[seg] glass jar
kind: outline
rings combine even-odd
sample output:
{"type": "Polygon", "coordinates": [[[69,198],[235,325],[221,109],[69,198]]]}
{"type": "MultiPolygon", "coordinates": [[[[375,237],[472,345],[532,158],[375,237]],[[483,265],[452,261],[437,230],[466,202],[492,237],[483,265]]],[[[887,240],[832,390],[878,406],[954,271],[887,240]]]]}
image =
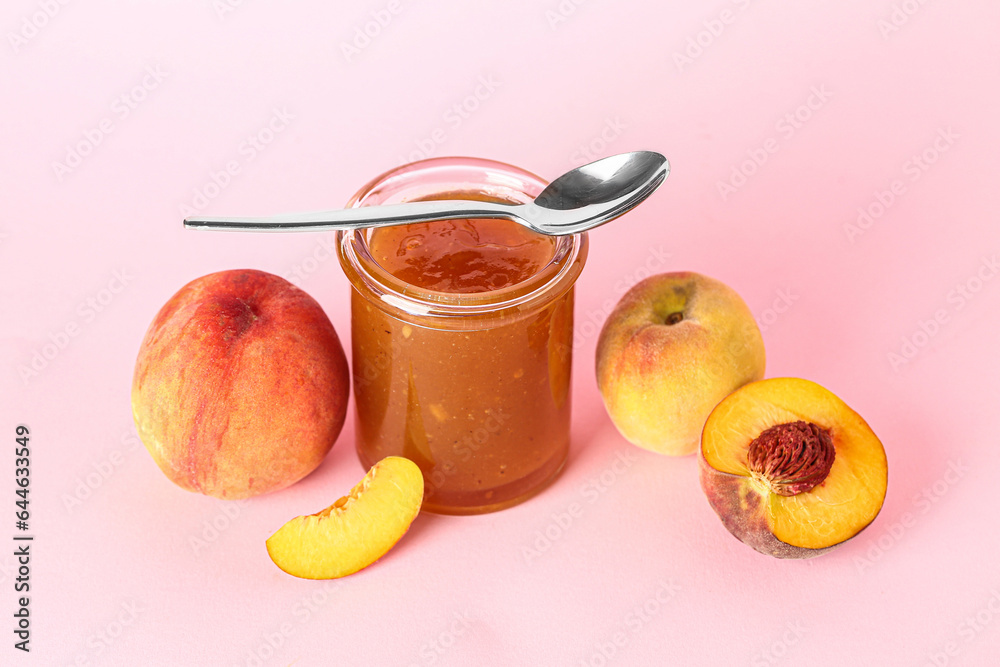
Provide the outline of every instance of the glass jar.
{"type": "MultiPolygon", "coordinates": [[[[574,284],[586,260],[588,245],[586,234],[552,238],[552,259],[525,280],[502,288],[472,293],[445,292],[422,288],[399,279],[374,259],[371,246],[372,229],[338,232],[338,255],[351,285],[352,365],[356,415],[356,446],[361,463],[367,468],[388,455],[405,456],[419,465],[425,475],[425,510],[449,514],[474,514],[500,510],[528,499],[554,480],[565,464],[569,446],[574,284]]],[[[547,184],[532,173],[499,162],[468,158],[434,158],[402,166],[377,177],[358,192],[347,205],[355,207],[432,199],[471,199],[515,203],[529,203],[547,184]]]]}

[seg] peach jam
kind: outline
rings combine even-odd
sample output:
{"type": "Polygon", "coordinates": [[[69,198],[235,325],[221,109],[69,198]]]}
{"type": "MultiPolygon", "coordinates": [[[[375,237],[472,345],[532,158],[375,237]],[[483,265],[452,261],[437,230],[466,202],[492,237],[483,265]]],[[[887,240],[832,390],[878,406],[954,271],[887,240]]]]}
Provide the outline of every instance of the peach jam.
{"type": "Polygon", "coordinates": [[[463,219],[379,228],[373,230],[369,240],[369,248],[376,262],[399,280],[425,290],[453,293],[473,293],[500,290],[522,282],[534,275],[553,258],[555,242],[553,238],[537,234],[517,223],[500,219],[463,219]]]}
{"type": "MultiPolygon", "coordinates": [[[[573,287],[587,256],[587,236],[545,237],[511,221],[469,218],[337,233],[341,263],[351,283],[352,344],[356,447],[363,466],[369,467],[388,455],[405,456],[419,465],[425,477],[425,509],[439,513],[466,514],[489,512],[517,504],[542,490],[561,470],[568,455],[570,427],[570,373],[572,357],[573,287]]],[[[464,158],[437,158],[403,166],[376,179],[351,199],[351,207],[434,199],[471,199],[515,203],[531,201],[546,184],[536,176],[502,163],[464,158]]]]}

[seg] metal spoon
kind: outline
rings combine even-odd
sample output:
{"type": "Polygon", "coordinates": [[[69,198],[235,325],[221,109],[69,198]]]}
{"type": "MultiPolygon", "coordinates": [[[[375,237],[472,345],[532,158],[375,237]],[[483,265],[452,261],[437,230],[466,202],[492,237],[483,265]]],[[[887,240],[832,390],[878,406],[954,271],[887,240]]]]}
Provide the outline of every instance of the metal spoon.
{"type": "Polygon", "coordinates": [[[513,220],[543,234],[554,236],[577,234],[615,219],[638,205],[662,183],[669,173],[669,164],[665,157],[656,152],[638,151],[607,157],[572,170],[552,181],[532,202],[518,205],[462,200],[442,200],[302,213],[285,214],[269,217],[192,217],[184,220],[184,226],[189,228],[236,231],[307,231],[329,229],[345,229],[404,224],[446,219],[497,218],[513,220]]]}

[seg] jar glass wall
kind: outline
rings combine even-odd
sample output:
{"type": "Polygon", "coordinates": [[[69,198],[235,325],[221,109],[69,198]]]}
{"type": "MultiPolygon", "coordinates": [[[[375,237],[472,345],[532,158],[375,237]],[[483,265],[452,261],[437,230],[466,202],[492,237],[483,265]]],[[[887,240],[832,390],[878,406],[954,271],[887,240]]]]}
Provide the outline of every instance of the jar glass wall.
{"type": "MultiPolygon", "coordinates": [[[[485,513],[514,505],[536,494],[558,475],[568,455],[570,426],[570,379],[573,333],[573,286],[587,258],[587,234],[542,239],[551,245],[551,257],[524,279],[503,288],[463,293],[421,287],[418,280],[405,281],[387,270],[372,253],[373,229],[338,232],[339,259],[351,284],[353,381],[356,411],[356,447],[366,468],[388,455],[405,456],[421,466],[426,482],[425,510],[453,514],[485,513]]],[[[376,178],[357,193],[348,206],[380,205],[431,199],[471,199],[516,203],[530,202],[546,185],[538,176],[503,163],[469,158],[437,158],[405,165],[376,178]]]]}

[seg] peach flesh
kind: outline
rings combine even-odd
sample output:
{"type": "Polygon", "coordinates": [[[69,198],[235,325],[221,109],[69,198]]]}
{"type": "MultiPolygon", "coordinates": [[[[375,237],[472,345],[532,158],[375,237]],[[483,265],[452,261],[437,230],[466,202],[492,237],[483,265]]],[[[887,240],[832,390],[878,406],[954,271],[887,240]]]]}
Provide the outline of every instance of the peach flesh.
{"type": "Polygon", "coordinates": [[[267,549],[273,562],[286,573],[306,579],[333,579],[353,574],[380,559],[402,538],[419,512],[424,494],[423,476],[418,466],[408,459],[400,457],[387,457],[376,464],[348,494],[318,513],[290,520],[266,541],[267,549]]]}
{"type": "Polygon", "coordinates": [[[762,553],[781,558],[807,558],[820,555],[854,537],[873,521],[882,506],[887,486],[887,469],[884,448],[864,420],[833,394],[815,383],[795,378],[775,378],[746,385],[721,402],[711,414],[705,426],[699,458],[701,484],[709,502],[729,531],[738,539],[762,553]],[[792,495],[773,493],[773,481],[755,476],[749,454],[752,442],[769,428],[803,421],[829,433],[832,450],[828,460],[821,444],[791,467],[775,466],[781,483],[780,474],[794,470],[809,482],[792,495]],[[820,482],[810,485],[829,462],[829,471],[820,482]]]}

